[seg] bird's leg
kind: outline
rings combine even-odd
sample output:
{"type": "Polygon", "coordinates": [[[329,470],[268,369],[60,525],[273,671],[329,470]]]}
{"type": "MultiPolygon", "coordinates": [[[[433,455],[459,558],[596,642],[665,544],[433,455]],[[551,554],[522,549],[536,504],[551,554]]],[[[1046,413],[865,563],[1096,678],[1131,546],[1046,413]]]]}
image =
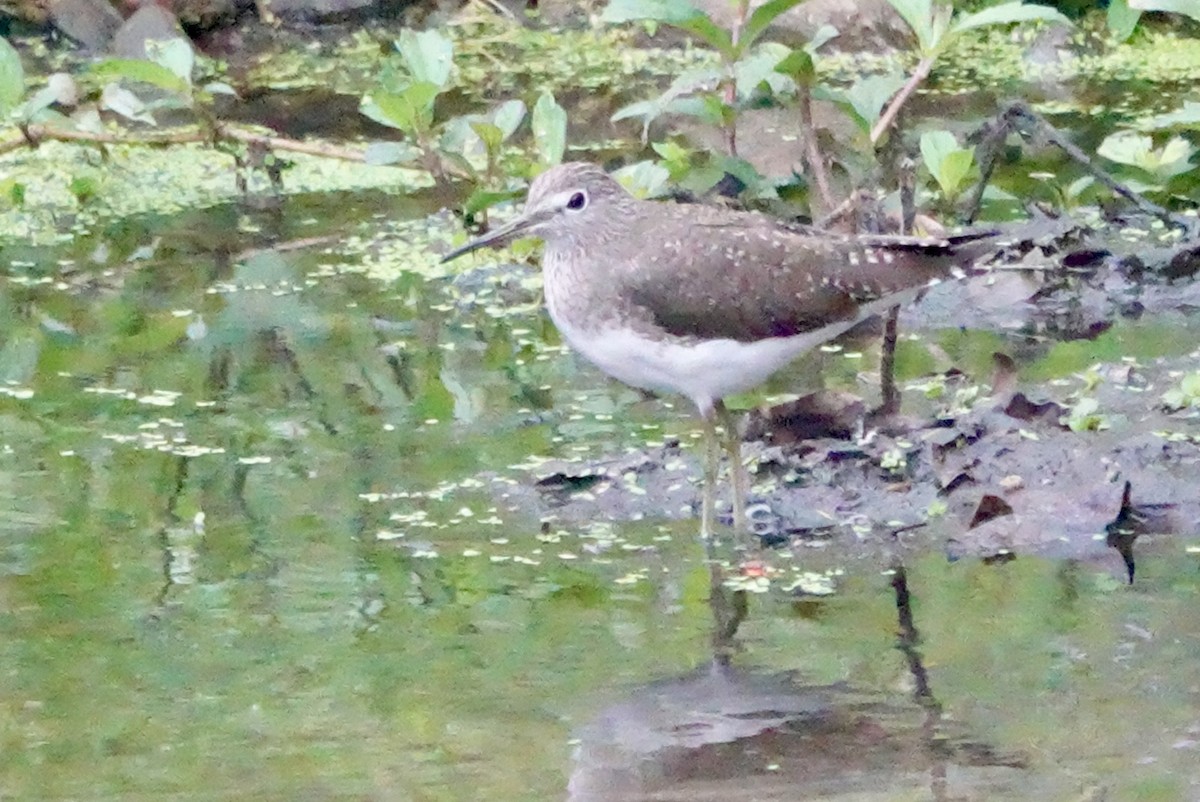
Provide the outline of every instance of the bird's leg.
{"type": "Polygon", "coordinates": [[[705,455],[703,481],[701,519],[701,538],[709,542],[715,534],[715,517],[716,489],[719,464],[719,446],[713,409],[701,409],[701,416],[703,424],[705,455]]]}
{"type": "Polygon", "coordinates": [[[725,446],[733,491],[733,519],[735,532],[744,537],[750,532],[746,513],[748,490],[748,479],[741,455],[741,442],[736,421],[733,414],[726,408],[722,402],[718,401],[714,408],[720,417],[725,436],[725,446]]]}

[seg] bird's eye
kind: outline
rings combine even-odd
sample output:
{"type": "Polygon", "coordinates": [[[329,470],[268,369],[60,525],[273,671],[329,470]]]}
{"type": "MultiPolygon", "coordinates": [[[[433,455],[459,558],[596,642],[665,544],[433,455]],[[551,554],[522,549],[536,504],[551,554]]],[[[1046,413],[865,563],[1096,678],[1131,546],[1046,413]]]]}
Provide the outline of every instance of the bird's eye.
{"type": "Polygon", "coordinates": [[[581,191],[573,194],[569,199],[566,206],[569,210],[576,211],[582,210],[587,204],[587,195],[581,191]]]}

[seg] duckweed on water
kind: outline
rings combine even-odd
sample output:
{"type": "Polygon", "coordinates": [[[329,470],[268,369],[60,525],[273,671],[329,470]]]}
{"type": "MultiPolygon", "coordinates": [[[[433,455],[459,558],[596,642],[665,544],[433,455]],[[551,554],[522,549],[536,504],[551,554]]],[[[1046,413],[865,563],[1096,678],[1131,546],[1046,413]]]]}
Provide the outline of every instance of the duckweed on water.
{"type": "MultiPolygon", "coordinates": [[[[147,214],[168,215],[190,209],[207,207],[239,198],[231,157],[201,145],[180,145],[168,149],[137,146],[108,146],[104,163],[98,162],[95,151],[72,143],[46,142],[35,150],[15,151],[0,158],[7,177],[26,186],[26,205],[0,211],[0,225],[10,238],[36,245],[47,245],[70,240],[106,221],[147,214]],[[101,184],[101,189],[82,205],[71,190],[72,181],[88,176],[101,184]]],[[[433,180],[425,173],[409,169],[360,164],[291,153],[286,159],[293,165],[284,173],[284,194],[365,190],[371,189],[396,194],[430,186],[433,180]]]]}

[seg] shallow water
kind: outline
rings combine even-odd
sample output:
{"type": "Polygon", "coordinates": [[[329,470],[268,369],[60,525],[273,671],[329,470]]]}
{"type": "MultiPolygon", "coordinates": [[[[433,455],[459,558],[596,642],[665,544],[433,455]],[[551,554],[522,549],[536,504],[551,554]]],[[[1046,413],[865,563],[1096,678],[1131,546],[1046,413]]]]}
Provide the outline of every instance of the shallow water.
{"type": "MultiPolygon", "coordinates": [[[[911,799],[1200,799],[1200,605],[1200,557],[1169,536],[1139,540],[1139,582],[1125,587],[1117,553],[1084,564],[1023,555],[1011,562],[949,561],[932,535],[869,554],[818,542],[779,559],[781,577],[770,594],[752,596],[735,638],[714,638],[711,575],[689,506],[581,523],[528,505],[531,457],[607,457],[678,438],[689,461],[696,427],[683,403],[647,400],[608,382],[565,350],[538,306],[536,274],[483,259],[459,277],[374,279],[338,243],[368,231],[391,199],[354,195],[298,198],[280,215],[226,208],[127,223],[58,248],[33,249],[3,282],[0,488],[0,797],[16,799],[559,799],[911,799]],[[806,571],[832,576],[833,596],[794,598],[779,590],[806,571]],[[904,567],[914,629],[900,640],[894,569],[904,567]],[[103,239],[116,255],[101,266],[84,260],[103,239]],[[273,249],[268,243],[329,236],[314,247],[273,249]],[[149,259],[124,257],[161,236],[149,259]]],[[[791,380],[854,387],[858,371],[819,359],[799,365],[791,380]]],[[[1140,324],[1126,323],[1109,336],[1136,343],[1140,324]]],[[[1188,350],[1153,336],[1167,356],[1188,350]]],[[[695,498],[684,469],[680,497],[695,498]]]]}

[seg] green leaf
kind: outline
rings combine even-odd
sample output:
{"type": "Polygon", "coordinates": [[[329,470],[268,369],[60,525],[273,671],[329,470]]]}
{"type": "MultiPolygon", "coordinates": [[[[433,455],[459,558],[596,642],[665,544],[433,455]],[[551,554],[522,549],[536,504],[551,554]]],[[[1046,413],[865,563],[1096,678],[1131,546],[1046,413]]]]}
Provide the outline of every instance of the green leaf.
{"type": "Polygon", "coordinates": [[[954,21],[950,31],[957,34],[967,30],[981,27],[1039,20],[1071,25],[1070,21],[1062,14],[1055,9],[1048,6],[1026,4],[1018,0],[988,8],[972,14],[959,15],[954,21]]]}
{"type": "Polygon", "coordinates": [[[147,55],[150,61],[167,69],[190,88],[195,60],[195,54],[189,42],[182,38],[176,37],[166,40],[146,40],[145,45],[147,55]]]}
{"type": "Polygon", "coordinates": [[[214,81],[203,85],[202,89],[210,94],[220,94],[238,97],[236,90],[227,83],[214,81]]]}
{"type": "Polygon", "coordinates": [[[907,77],[900,73],[892,73],[883,75],[872,75],[862,78],[844,92],[843,96],[853,112],[861,120],[860,127],[869,132],[878,120],[884,106],[905,83],[907,77]]]}
{"type": "Polygon", "coordinates": [[[814,54],[819,48],[839,35],[838,29],[831,25],[823,23],[813,35],[810,41],[802,48],[809,53],[814,54]]]}
{"type": "Polygon", "coordinates": [[[1200,0],[1129,0],[1130,7],[1139,11],[1153,11],[1175,13],[1189,17],[1194,20],[1200,21],[1200,0]]]}
{"type": "Polygon", "coordinates": [[[1136,27],[1142,12],[1136,9],[1131,8],[1128,0],[1110,0],[1106,19],[1109,30],[1118,42],[1124,42],[1131,36],[1136,27]]]}
{"type": "Polygon", "coordinates": [[[26,191],[26,185],[17,181],[11,177],[0,181],[0,207],[22,207],[25,201],[26,191]]]}
{"type": "Polygon", "coordinates": [[[815,64],[811,53],[805,49],[792,51],[774,66],[774,70],[790,77],[798,84],[807,85],[812,83],[816,75],[815,64]]]}
{"type": "Polygon", "coordinates": [[[439,89],[447,88],[453,65],[453,42],[434,29],[419,32],[406,28],[400,32],[395,46],[400,53],[410,74],[415,82],[431,84],[439,89]]]}
{"type": "Polygon", "coordinates": [[[438,87],[431,83],[419,82],[411,85],[397,93],[381,93],[365,95],[360,105],[360,112],[369,118],[383,125],[395,128],[414,136],[427,131],[432,124],[433,104],[439,92],[438,87]]]}
{"type": "Polygon", "coordinates": [[[686,0],[611,0],[600,16],[605,23],[619,23],[633,21],[651,21],[667,24],[694,35],[716,50],[727,60],[732,61],[736,57],[730,34],[718,25],[709,17],[686,0]]]}
{"type": "Polygon", "coordinates": [[[924,163],[939,185],[944,196],[951,199],[959,194],[970,171],[973,161],[973,150],[959,148],[953,135],[946,131],[930,131],[923,134],[920,141],[920,147],[924,163]]]}
{"type": "Polygon", "coordinates": [[[141,59],[107,59],[93,66],[92,73],[101,82],[124,80],[149,84],[184,97],[189,94],[191,84],[181,79],[171,70],[162,65],[141,59]]]}
{"type": "Polygon", "coordinates": [[[0,118],[6,118],[21,100],[25,93],[23,67],[18,54],[5,38],[0,38],[0,118]]]}
{"type": "Polygon", "coordinates": [[[613,173],[614,177],[634,195],[641,198],[654,197],[663,192],[669,179],[669,173],[666,168],[651,161],[642,161],[622,168],[613,173]]]}
{"type": "Polygon", "coordinates": [[[1193,169],[1190,160],[1196,150],[1188,141],[1177,135],[1159,149],[1155,149],[1151,137],[1128,131],[1121,131],[1107,137],[1097,149],[1097,153],[1106,159],[1143,170],[1160,180],[1165,180],[1193,169]]]}
{"type": "Polygon", "coordinates": [[[1139,167],[1147,163],[1154,141],[1148,136],[1144,136],[1128,131],[1121,131],[1107,136],[1097,149],[1097,154],[1113,162],[1139,167]]]}
{"type": "Polygon", "coordinates": [[[516,190],[497,191],[482,189],[476,189],[464,203],[463,210],[465,215],[472,217],[484,210],[501,203],[510,201],[519,197],[522,193],[516,190]]]}
{"type": "Polygon", "coordinates": [[[733,66],[738,98],[749,99],[761,85],[765,85],[770,92],[775,95],[793,94],[796,90],[795,82],[784,73],[777,70],[778,65],[791,57],[792,51],[784,45],[773,42],[765,42],[751,53],[740,59],[733,66]]]}
{"type": "Polygon", "coordinates": [[[889,0],[889,2],[914,33],[917,38],[920,49],[923,53],[928,50],[933,40],[933,13],[932,0],[889,0]]]}
{"type": "Polygon", "coordinates": [[[1095,185],[1095,179],[1091,176],[1082,176],[1074,181],[1066,187],[1065,192],[1067,199],[1073,202],[1078,200],[1086,190],[1095,185]]]}
{"type": "Polygon", "coordinates": [[[1106,416],[1099,413],[1099,403],[1095,398],[1085,397],[1078,400],[1071,409],[1066,421],[1067,426],[1074,432],[1093,431],[1098,431],[1109,428],[1109,422],[1106,416]]]}
{"type": "Polygon", "coordinates": [[[1153,153],[1154,163],[1151,172],[1163,178],[1168,178],[1188,172],[1192,169],[1190,160],[1196,151],[1189,141],[1179,136],[1175,136],[1161,149],[1153,153]]]}
{"type": "Polygon", "coordinates": [[[93,176],[77,176],[68,183],[68,189],[80,204],[86,204],[97,196],[100,190],[100,180],[93,176]]]}
{"type": "Polygon", "coordinates": [[[503,133],[500,128],[490,122],[482,121],[474,121],[470,123],[470,127],[479,138],[488,154],[494,157],[498,152],[503,140],[503,133]]]}
{"type": "Polygon", "coordinates": [[[552,166],[561,163],[565,152],[567,121],[566,111],[560,106],[550,92],[543,92],[534,106],[532,117],[532,126],[535,144],[541,164],[552,166]]]}
{"type": "Polygon", "coordinates": [[[803,0],[769,0],[757,8],[749,17],[741,31],[738,44],[738,49],[743,52],[752,45],[779,15],[800,4],[803,0]]]}
{"type": "Polygon", "coordinates": [[[971,150],[959,149],[946,154],[941,164],[936,177],[944,195],[948,197],[956,197],[962,190],[973,165],[974,155],[971,150]]]}
{"type": "Polygon", "coordinates": [[[526,106],[521,100],[510,100],[501,104],[492,115],[492,123],[501,131],[501,141],[507,141],[518,128],[526,115],[526,106]]]}

